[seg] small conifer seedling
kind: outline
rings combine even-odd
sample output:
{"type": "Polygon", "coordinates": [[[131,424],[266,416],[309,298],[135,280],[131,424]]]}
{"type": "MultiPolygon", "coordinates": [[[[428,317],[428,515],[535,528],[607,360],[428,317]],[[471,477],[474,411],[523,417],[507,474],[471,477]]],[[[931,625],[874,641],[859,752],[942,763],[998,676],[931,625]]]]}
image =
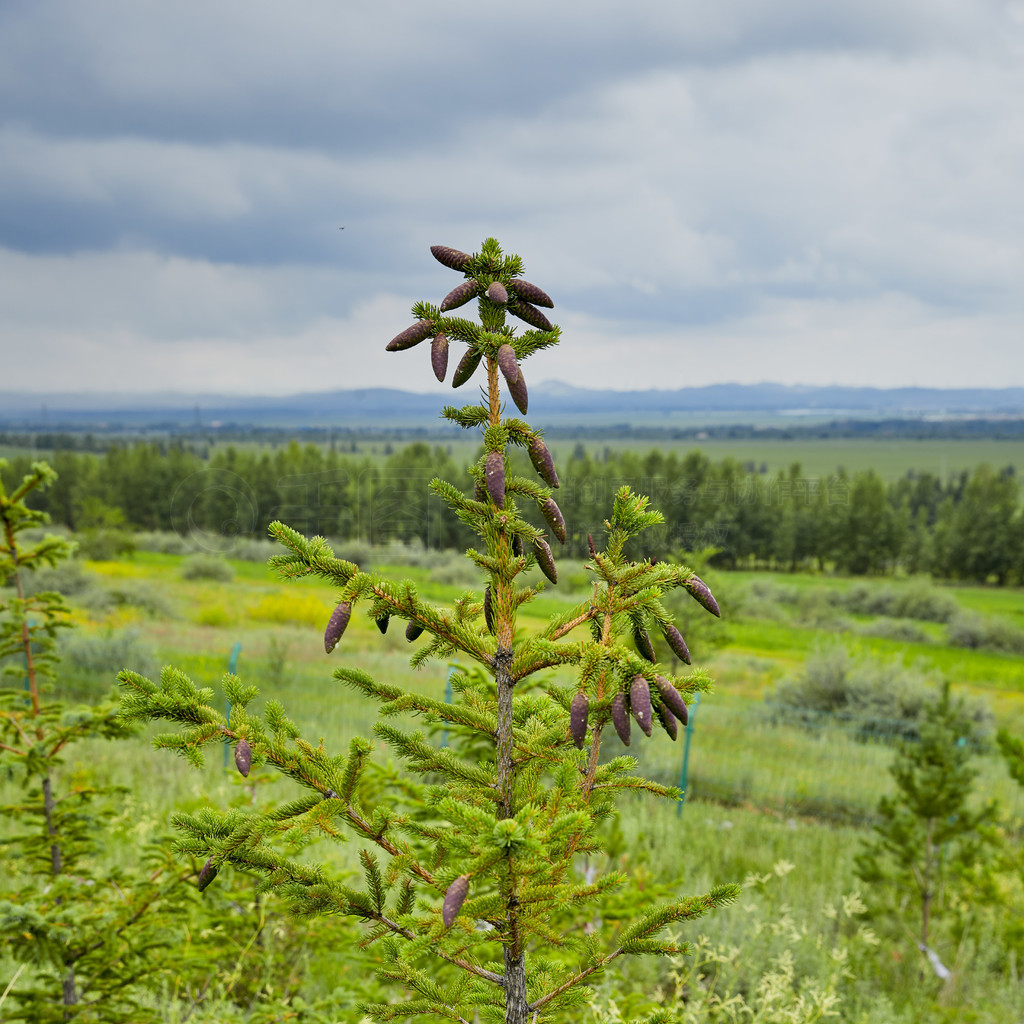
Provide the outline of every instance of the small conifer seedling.
{"type": "Polygon", "coordinates": [[[257,691],[228,676],[229,721],[182,672],[169,667],[156,684],[132,672],[122,673],[124,716],[130,720],[169,719],[184,728],[156,741],[199,764],[204,744],[247,742],[252,764],[266,764],[299,782],[307,794],[268,814],[180,815],[181,851],[206,862],[200,885],[217,885],[215,870],[226,861],[256,871],[302,915],[349,914],[366,922],[367,942],[378,944],[382,975],[406,989],[406,1000],[363,1007],[373,1021],[432,1019],[538,1024],[578,1019],[589,983],[622,956],[682,953],[688,948],[668,930],[731,901],[739,890],[732,884],[651,906],[638,897],[636,920],[602,924],[601,902],[627,880],[620,871],[582,874],[580,861],[603,850],[599,824],[614,813],[616,797],[634,792],[677,798],[679,792],[633,774],[638,762],[628,755],[601,759],[602,736],[610,723],[627,744],[631,714],[649,737],[653,711],[670,735],[694,693],[711,685],[703,670],[675,676],[655,658],[651,630],[678,651],[684,642],[660,598],[673,588],[684,588],[716,615],[718,605],[690,570],[678,565],[629,559],[630,539],[664,519],[626,486],[617,491],[603,539],[591,542],[592,593],[533,634],[518,628],[519,609],[540,591],[524,575],[535,566],[554,584],[559,576],[552,544],[564,541],[569,531],[552,491],[559,486],[553,458],[538,431],[504,409],[502,389],[525,414],[529,358],[559,342],[559,331],[537,307],[554,305],[546,292],[522,278],[522,262],[489,238],[475,255],[441,245],[431,248],[436,260],[464,277],[438,304],[415,303],[413,319],[386,347],[404,358],[422,358],[424,371],[445,377],[449,347],[460,349],[452,386],[461,388],[481,370],[482,400],[443,409],[446,420],[482,435],[483,449],[467,491],[437,478],[430,487],[480,539],[467,554],[479,571],[480,587],[446,608],[424,602],[412,584],[392,582],[335,556],[327,543],[274,522],[270,531],[287,549],[271,563],[286,580],[317,575],[337,589],[337,609],[327,625],[325,648],[341,661],[334,678],[379,707],[375,732],[413,773],[426,777],[413,808],[383,792],[371,800],[362,784],[372,744],[357,737],[344,754],[308,744],[274,700],[260,717],[247,710],[257,691]],[[454,675],[451,704],[374,678],[346,659],[345,625],[359,613],[385,628],[391,618],[405,621],[414,667],[456,656],[475,665],[454,675]],[[364,884],[358,886],[290,856],[273,842],[283,834],[318,833],[336,837],[352,833],[363,845],[364,884]],[[396,723],[406,715],[464,737],[450,748],[396,723]],[[537,477],[516,475],[514,449],[527,455],[537,477]],[[476,298],[479,322],[450,314],[476,298]],[[431,338],[430,358],[408,351],[431,338]],[[551,670],[573,677],[572,686],[556,685],[551,670]]]}

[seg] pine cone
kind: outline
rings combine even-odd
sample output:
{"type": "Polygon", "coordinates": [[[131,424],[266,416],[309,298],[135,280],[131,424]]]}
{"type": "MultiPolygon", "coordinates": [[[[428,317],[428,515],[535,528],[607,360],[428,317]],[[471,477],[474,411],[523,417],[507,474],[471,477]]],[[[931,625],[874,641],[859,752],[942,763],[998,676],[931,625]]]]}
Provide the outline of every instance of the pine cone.
{"type": "Polygon", "coordinates": [[[443,334],[439,334],[434,337],[431,347],[431,364],[434,373],[439,382],[443,382],[447,371],[449,352],[449,343],[447,337],[443,334]]]}
{"type": "Polygon", "coordinates": [[[351,606],[349,602],[341,602],[335,609],[330,618],[324,637],[325,652],[330,654],[339,642],[349,622],[351,611],[351,606]]]}
{"type": "Polygon", "coordinates": [[[463,356],[457,366],[453,376],[452,384],[453,388],[459,387],[467,382],[471,377],[477,368],[482,358],[482,354],[480,350],[473,348],[469,348],[463,356]]]}
{"type": "Polygon", "coordinates": [[[539,435],[533,433],[528,444],[528,452],[532,463],[539,476],[552,488],[559,488],[559,483],[550,452],[539,435]]]}
{"type": "Polygon", "coordinates": [[[524,376],[523,375],[521,369],[516,380],[508,384],[508,389],[509,393],[520,412],[525,415],[528,411],[528,391],[524,376]]]}
{"type": "Polygon", "coordinates": [[[492,634],[494,630],[491,589],[489,585],[485,588],[483,604],[483,610],[486,628],[492,634]]]}
{"type": "Polygon", "coordinates": [[[641,656],[651,663],[656,663],[657,659],[650,637],[646,629],[638,626],[634,626],[633,631],[633,638],[636,647],[641,656]]]}
{"type": "Polygon", "coordinates": [[[648,683],[642,675],[636,675],[632,681],[630,693],[630,706],[633,716],[645,734],[650,738],[652,731],[652,707],[648,683]]]}
{"type": "Polygon", "coordinates": [[[461,271],[465,269],[472,257],[468,254],[459,250],[445,246],[435,245],[430,247],[431,254],[442,264],[452,269],[461,271]]]}
{"type": "Polygon", "coordinates": [[[375,621],[378,628],[382,635],[386,633],[389,625],[390,613],[385,612],[382,616],[378,617],[375,621]]]}
{"type": "Polygon", "coordinates": [[[505,305],[509,302],[509,298],[507,290],[501,282],[495,281],[487,287],[486,295],[489,300],[496,305],[505,305]]]}
{"type": "Polygon", "coordinates": [[[408,349],[418,344],[433,333],[433,322],[429,320],[420,320],[415,323],[393,338],[386,347],[386,351],[396,351],[408,349]]]}
{"type": "Polygon", "coordinates": [[[216,877],[218,873],[218,868],[214,865],[212,856],[204,864],[199,874],[196,885],[199,892],[203,892],[211,883],[216,877]]]}
{"type": "Polygon", "coordinates": [[[509,299],[507,305],[509,312],[537,329],[544,331],[553,331],[553,326],[546,316],[538,309],[528,303],[513,299],[509,299]]]}
{"type": "Polygon", "coordinates": [[[555,537],[564,545],[567,535],[564,519],[556,502],[549,496],[539,502],[540,510],[555,537]]]}
{"type": "Polygon", "coordinates": [[[554,304],[548,295],[536,285],[521,279],[512,279],[509,284],[516,296],[521,299],[538,306],[553,308],[554,304]]]}
{"type": "Polygon", "coordinates": [[[251,765],[251,746],[245,738],[241,738],[236,745],[234,753],[234,759],[236,767],[240,774],[244,777],[248,777],[251,765]]]}
{"type": "Polygon", "coordinates": [[[444,312],[461,307],[475,297],[481,289],[480,283],[474,279],[470,279],[457,286],[445,296],[440,305],[440,310],[444,312]]]}
{"type": "Polygon", "coordinates": [[[407,640],[410,642],[414,642],[424,631],[423,627],[414,621],[410,621],[407,626],[405,631],[407,640]]]}
{"type": "Polygon", "coordinates": [[[485,465],[486,486],[492,501],[499,509],[504,507],[505,501],[505,466],[503,454],[497,451],[493,451],[488,454],[485,465]]]}
{"type": "Polygon", "coordinates": [[[625,694],[621,691],[614,696],[611,707],[611,719],[616,732],[624,746],[630,746],[630,724],[626,706],[625,694]]]}
{"type": "Polygon", "coordinates": [[[557,582],[557,569],[555,565],[550,547],[543,538],[536,538],[533,543],[533,549],[539,566],[544,575],[555,585],[557,582]]]}
{"type": "Polygon", "coordinates": [[[662,698],[663,703],[671,710],[673,714],[685,727],[688,722],[688,707],[684,699],[670,681],[662,675],[656,675],[656,685],[662,698]]]}
{"type": "Polygon", "coordinates": [[[572,700],[570,712],[570,732],[577,749],[582,749],[584,744],[587,730],[589,713],[589,700],[583,692],[578,692],[572,700]]]}
{"type": "Polygon", "coordinates": [[[658,720],[660,725],[673,741],[677,740],[678,732],[678,724],[676,718],[668,707],[662,703],[653,707],[654,713],[658,720]]]}
{"type": "Polygon", "coordinates": [[[496,355],[496,361],[500,370],[506,381],[510,385],[516,381],[520,375],[520,368],[517,361],[514,349],[510,344],[505,343],[499,346],[496,355]]]}
{"type": "Polygon", "coordinates": [[[442,918],[445,929],[451,927],[461,908],[468,893],[469,875],[462,875],[455,879],[448,888],[445,895],[442,911],[442,918]]]}
{"type": "Polygon", "coordinates": [[[684,587],[689,591],[692,597],[708,611],[717,617],[721,617],[721,612],[717,602],[707,585],[697,576],[693,575],[684,583],[684,587]]]}
{"type": "Polygon", "coordinates": [[[691,659],[689,651],[684,639],[679,631],[673,624],[664,628],[663,631],[666,641],[678,657],[687,665],[691,664],[691,659]]]}

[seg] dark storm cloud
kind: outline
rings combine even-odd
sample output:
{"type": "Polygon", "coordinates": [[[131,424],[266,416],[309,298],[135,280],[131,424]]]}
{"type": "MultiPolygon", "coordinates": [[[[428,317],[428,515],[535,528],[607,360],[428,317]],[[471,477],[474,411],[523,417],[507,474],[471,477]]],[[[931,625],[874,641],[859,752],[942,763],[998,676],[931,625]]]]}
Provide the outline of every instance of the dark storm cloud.
{"type": "Polygon", "coordinates": [[[447,2],[302,3],[234,2],[45,2],[6,6],[0,13],[0,53],[6,117],[60,135],[132,135],[209,143],[227,140],[345,152],[373,150],[391,152],[419,141],[438,141],[463,120],[514,110],[528,118],[562,95],[657,68],[737,63],[750,58],[799,52],[870,51],[897,55],[984,40],[987,21],[999,16],[999,5],[964,5],[948,1],[832,5],[805,0],[766,4],[758,0],[711,5],[701,2],[593,2],[586,5],[522,2],[511,8],[447,2]]]}

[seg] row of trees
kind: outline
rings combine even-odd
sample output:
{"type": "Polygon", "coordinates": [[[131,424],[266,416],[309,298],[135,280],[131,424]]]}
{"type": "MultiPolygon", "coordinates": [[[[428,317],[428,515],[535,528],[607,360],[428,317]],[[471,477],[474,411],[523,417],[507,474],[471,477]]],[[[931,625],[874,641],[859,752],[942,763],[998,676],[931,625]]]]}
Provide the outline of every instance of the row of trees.
{"type": "MultiPolygon", "coordinates": [[[[714,463],[697,450],[682,457],[653,451],[646,455],[626,453],[597,460],[584,456],[564,461],[559,497],[573,554],[586,555],[586,535],[600,529],[614,493],[624,482],[665,510],[666,524],[644,539],[642,555],[659,556],[678,549],[720,548],[719,565],[790,569],[808,565],[856,574],[885,573],[900,566],[910,572],[1004,584],[1024,580],[1024,524],[1015,474],[982,466],[944,481],[931,474],[912,475],[888,485],[873,471],[817,477],[804,474],[798,463],[773,477],[756,473],[731,458],[714,463]]],[[[293,444],[275,451],[227,448],[205,461],[183,448],[141,443],[113,448],[103,455],[57,453],[58,484],[39,500],[55,521],[78,531],[121,522],[133,529],[172,530],[189,537],[265,536],[269,522],[283,518],[309,533],[380,543],[398,538],[438,548],[463,548],[469,540],[465,527],[444,514],[442,503],[426,489],[430,478],[459,476],[464,467],[443,448],[416,442],[380,460],[293,444]]],[[[13,459],[7,480],[21,479],[29,462],[13,459]]]]}

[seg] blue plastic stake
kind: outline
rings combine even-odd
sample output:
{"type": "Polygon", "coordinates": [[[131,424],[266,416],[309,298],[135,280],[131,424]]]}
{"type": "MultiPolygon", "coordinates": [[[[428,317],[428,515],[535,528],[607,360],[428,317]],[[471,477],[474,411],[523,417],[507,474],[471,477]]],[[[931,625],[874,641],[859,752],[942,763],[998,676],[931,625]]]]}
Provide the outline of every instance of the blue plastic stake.
{"type": "Polygon", "coordinates": [[[679,787],[682,791],[677,804],[677,817],[681,816],[682,809],[685,802],[688,777],[688,765],[692,732],[694,730],[696,714],[701,700],[701,693],[697,692],[693,703],[689,709],[688,721],[685,731],[684,747],[679,787]]]}
{"type": "MultiPolygon", "coordinates": [[[[238,659],[241,649],[241,642],[236,642],[229,657],[228,672],[233,675],[237,674],[237,665],[238,659]]],[[[228,768],[229,755],[228,744],[225,744],[224,749],[223,759],[224,769],[228,768]]],[[[230,722],[231,712],[232,706],[230,700],[226,700],[226,717],[228,722],[230,722]]]]}

